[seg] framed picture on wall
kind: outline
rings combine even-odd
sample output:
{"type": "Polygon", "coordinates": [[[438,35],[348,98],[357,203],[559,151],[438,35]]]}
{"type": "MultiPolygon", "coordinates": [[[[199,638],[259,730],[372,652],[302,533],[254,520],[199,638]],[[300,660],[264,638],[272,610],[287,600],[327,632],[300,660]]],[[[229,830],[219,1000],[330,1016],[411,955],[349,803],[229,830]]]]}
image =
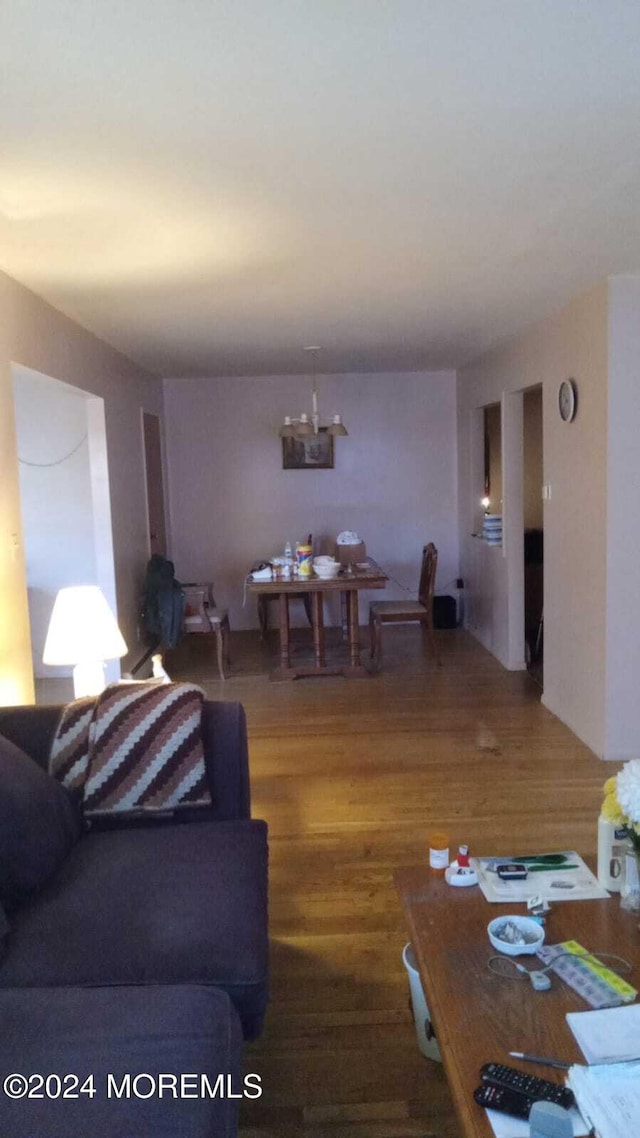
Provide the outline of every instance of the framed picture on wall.
{"type": "Polygon", "coordinates": [[[283,469],[334,469],[334,455],[333,436],[329,434],[327,428],[320,428],[318,434],[313,434],[300,438],[286,437],[282,439],[283,457],[283,469]]]}

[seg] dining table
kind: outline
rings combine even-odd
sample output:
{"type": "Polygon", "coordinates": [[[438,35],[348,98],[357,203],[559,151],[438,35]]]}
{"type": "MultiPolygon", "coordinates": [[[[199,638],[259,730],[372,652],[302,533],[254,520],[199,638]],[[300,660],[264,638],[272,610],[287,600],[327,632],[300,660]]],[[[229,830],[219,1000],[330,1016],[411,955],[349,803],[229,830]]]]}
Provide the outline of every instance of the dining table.
{"type": "Polygon", "coordinates": [[[273,680],[286,680],[311,676],[342,675],[346,677],[368,676],[372,672],[361,662],[359,632],[359,594],[361,590],[385,589],[389,578],[371,557],[365,561],[341,569],[336,577],[322,578],[313,573],[309,576],[297,576],[287,579],[280,577],[269,580],[249,580],[247,587],[248,594],[258,596],[279,596],[279,663],[270,675],[273,680]],[[292,652],[289,611],[290,597],[307,593],[311,602],[313,645],[313,658],[294,660],[292,652]],[[323,608],[324,596],[337,593],[343,596],[347,645],[347,658],[328,660],[327,655],[323,608]]]}

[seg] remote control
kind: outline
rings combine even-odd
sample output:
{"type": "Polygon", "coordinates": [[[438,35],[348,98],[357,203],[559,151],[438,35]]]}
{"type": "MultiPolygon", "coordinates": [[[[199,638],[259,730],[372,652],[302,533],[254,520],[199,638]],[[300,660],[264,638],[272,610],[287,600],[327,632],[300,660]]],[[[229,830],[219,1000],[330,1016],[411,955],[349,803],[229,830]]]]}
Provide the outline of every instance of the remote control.
{"type": "Polygon", "coordinates": [[[483,1081],[492,1083],[520,1093],[535,1101],[548,1101],[567,1109],[574,1105],[575,1099],[572,1091],[564,1086],[549,1080],[543,1079],[501,1064],[487,1063],[481,1069],[480,1074],[483,1081]]]}
{"type": "Polygon", "coordinates": [[[490,1083],[484,1082],[474,1091],[474,1099],[480,1106],[527,1120],[534,1105],[534,1100],[519,1092],[490,1083]]]}

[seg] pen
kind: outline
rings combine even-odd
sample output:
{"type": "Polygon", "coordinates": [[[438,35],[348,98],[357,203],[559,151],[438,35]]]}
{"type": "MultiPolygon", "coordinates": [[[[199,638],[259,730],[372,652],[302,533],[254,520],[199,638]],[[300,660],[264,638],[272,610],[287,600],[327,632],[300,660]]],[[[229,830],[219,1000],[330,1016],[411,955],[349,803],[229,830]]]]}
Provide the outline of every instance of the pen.
{"type": "Polygon", "coordinates": [[[568,1070],[572,1067],[570,1063],[565,1062],[554,1059],[531,1054],[516,1052],[509,1052],[510,1056],[522,1060],[561,1069],[568,1070]]]}

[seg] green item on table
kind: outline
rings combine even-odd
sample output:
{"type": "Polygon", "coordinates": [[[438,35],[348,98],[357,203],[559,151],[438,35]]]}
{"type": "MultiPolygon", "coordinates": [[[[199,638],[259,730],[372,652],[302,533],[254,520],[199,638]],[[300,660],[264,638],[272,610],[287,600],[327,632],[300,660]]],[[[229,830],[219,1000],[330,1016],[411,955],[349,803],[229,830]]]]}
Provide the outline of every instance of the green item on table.
{"type": "Polygon", "coordinates": [[[513,863],[526,865],[528,872],[553,871],[578,869],[578,865],[569,861],[569,855],[564,853],[551,853],[553,854],[531,855],[527,855],[513,858],[513,863]]]}
{"type": "Polygon", "coordinates": [[[569,863],[559,865],[539,864],[528,864],[526,867],[528,872],[548,871],[546,872],[555,871],[559,871],[575,869],[579,868],[577,864],[569,863]]]}

